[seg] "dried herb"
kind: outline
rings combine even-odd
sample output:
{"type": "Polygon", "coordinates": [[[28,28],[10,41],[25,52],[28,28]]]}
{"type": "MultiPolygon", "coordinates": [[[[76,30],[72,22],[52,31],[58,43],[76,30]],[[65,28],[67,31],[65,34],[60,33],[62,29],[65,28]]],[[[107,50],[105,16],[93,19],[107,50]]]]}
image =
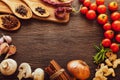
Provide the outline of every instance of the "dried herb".
{"type": "Polygon", "coordinates": [[[12,16],[3,16],[2,18],[1,16],[2,22],[2,24],[5,28],[10,29],[16,27],[18,25],[18,21],[17,18],[16,18],[12,16]]]}
{"type": "Polygon", "coordinates": [[[46,13],[45,9],[44,9],[41,7],[38,7],[34,10],[38,11],[42,16],[45,12],[46,13]]]}
{"type": "Polygon", "coordinates": [[[17,7],[15,11],[21,15],[24,16],[26,16],[28,11],[27,10],[25,7],[26,6],[20,5],[21,6],[17,7]]]}

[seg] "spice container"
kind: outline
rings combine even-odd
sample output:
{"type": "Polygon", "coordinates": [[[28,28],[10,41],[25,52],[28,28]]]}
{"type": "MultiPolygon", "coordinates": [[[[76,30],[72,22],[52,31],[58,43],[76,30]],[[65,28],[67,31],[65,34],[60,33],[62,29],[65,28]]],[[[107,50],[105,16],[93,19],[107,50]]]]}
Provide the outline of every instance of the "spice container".
{"type": "Polygon", "coordinates": [[[0,15],[0,28],[4,30],[11,31],[18,30],[20,27],[20,21],[15,17],[11,15],[0,15]]]}
{"type": "Polygon", "coordinates": [[[50,80],[72,80],[68,74],[67,74],[63,68],[61,68],[61,67],[55,60],[51,60],[53,61],[50,61],[50,65],[44,69],[46,70],[45,71],[49,74],[50,78],[50,80]]]}
{"type": "Polygon", "coordinates": [[[23,16],[27,16],[28,11],[27,10],[25,7],[26,6],[21,5],[17,7],[15,11],[19,14],[23,16]]]}

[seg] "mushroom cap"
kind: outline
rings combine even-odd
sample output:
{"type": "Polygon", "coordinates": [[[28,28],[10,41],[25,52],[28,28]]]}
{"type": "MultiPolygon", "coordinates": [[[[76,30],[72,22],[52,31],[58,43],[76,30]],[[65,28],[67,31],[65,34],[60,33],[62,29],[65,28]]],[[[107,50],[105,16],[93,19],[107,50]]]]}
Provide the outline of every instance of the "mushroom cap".
{"type": "Polygon", "coordinates": [[[0,70],[3,75],[9,76],[15,73],[15,72],[17,68],[17,62],[15,60],[11,59],[6,59],[2,61],[0,65],[0,70]]]}
{"type": "Polygon", "coordinates": [[[32,74],[34,80],[44,80],[44,70],[40,68],[39,68],[35,69],[35,70],[32,74]]]}

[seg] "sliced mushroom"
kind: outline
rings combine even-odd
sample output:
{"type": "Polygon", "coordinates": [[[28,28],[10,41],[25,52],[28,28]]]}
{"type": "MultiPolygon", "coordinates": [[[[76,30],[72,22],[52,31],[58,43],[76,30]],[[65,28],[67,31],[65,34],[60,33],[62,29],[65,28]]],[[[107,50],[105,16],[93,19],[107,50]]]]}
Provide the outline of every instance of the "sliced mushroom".
{"type": "Polygon", "coordinates": [[[0,70],[2,74],[8,76],[14,74],[17,68],[17,64],[15,60],[11,59],[6,59],[2,61],[0,65],[0,70]]]}
{"type": "Polygon", "coordinates": [[[39,68],[38,68],[32,73],[33,79],[34,80],[44,80],[44,73],[43,69],[39,68]]]}
{"type": "Polygon", "coordinates": [[[19,67],[19,74],[17,76],[19,80],[21,80],[23,78],[31,78],[32,77],[32,73],[31,66],[27,63],[22,63],[19,67]]]}

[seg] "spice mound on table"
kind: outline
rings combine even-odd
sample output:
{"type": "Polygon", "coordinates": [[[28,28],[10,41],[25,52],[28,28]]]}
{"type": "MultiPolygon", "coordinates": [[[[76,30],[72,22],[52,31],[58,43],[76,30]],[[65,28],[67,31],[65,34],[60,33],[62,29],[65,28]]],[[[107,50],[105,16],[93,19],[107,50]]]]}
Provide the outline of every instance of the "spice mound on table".
{"type": "Polygon", "coordinates": [[[11,31],[18,30],[19,29],[21,24],[19,20],[15,17],[11,15],[0,15],[0,28],[4,30],[11,31]]]}

